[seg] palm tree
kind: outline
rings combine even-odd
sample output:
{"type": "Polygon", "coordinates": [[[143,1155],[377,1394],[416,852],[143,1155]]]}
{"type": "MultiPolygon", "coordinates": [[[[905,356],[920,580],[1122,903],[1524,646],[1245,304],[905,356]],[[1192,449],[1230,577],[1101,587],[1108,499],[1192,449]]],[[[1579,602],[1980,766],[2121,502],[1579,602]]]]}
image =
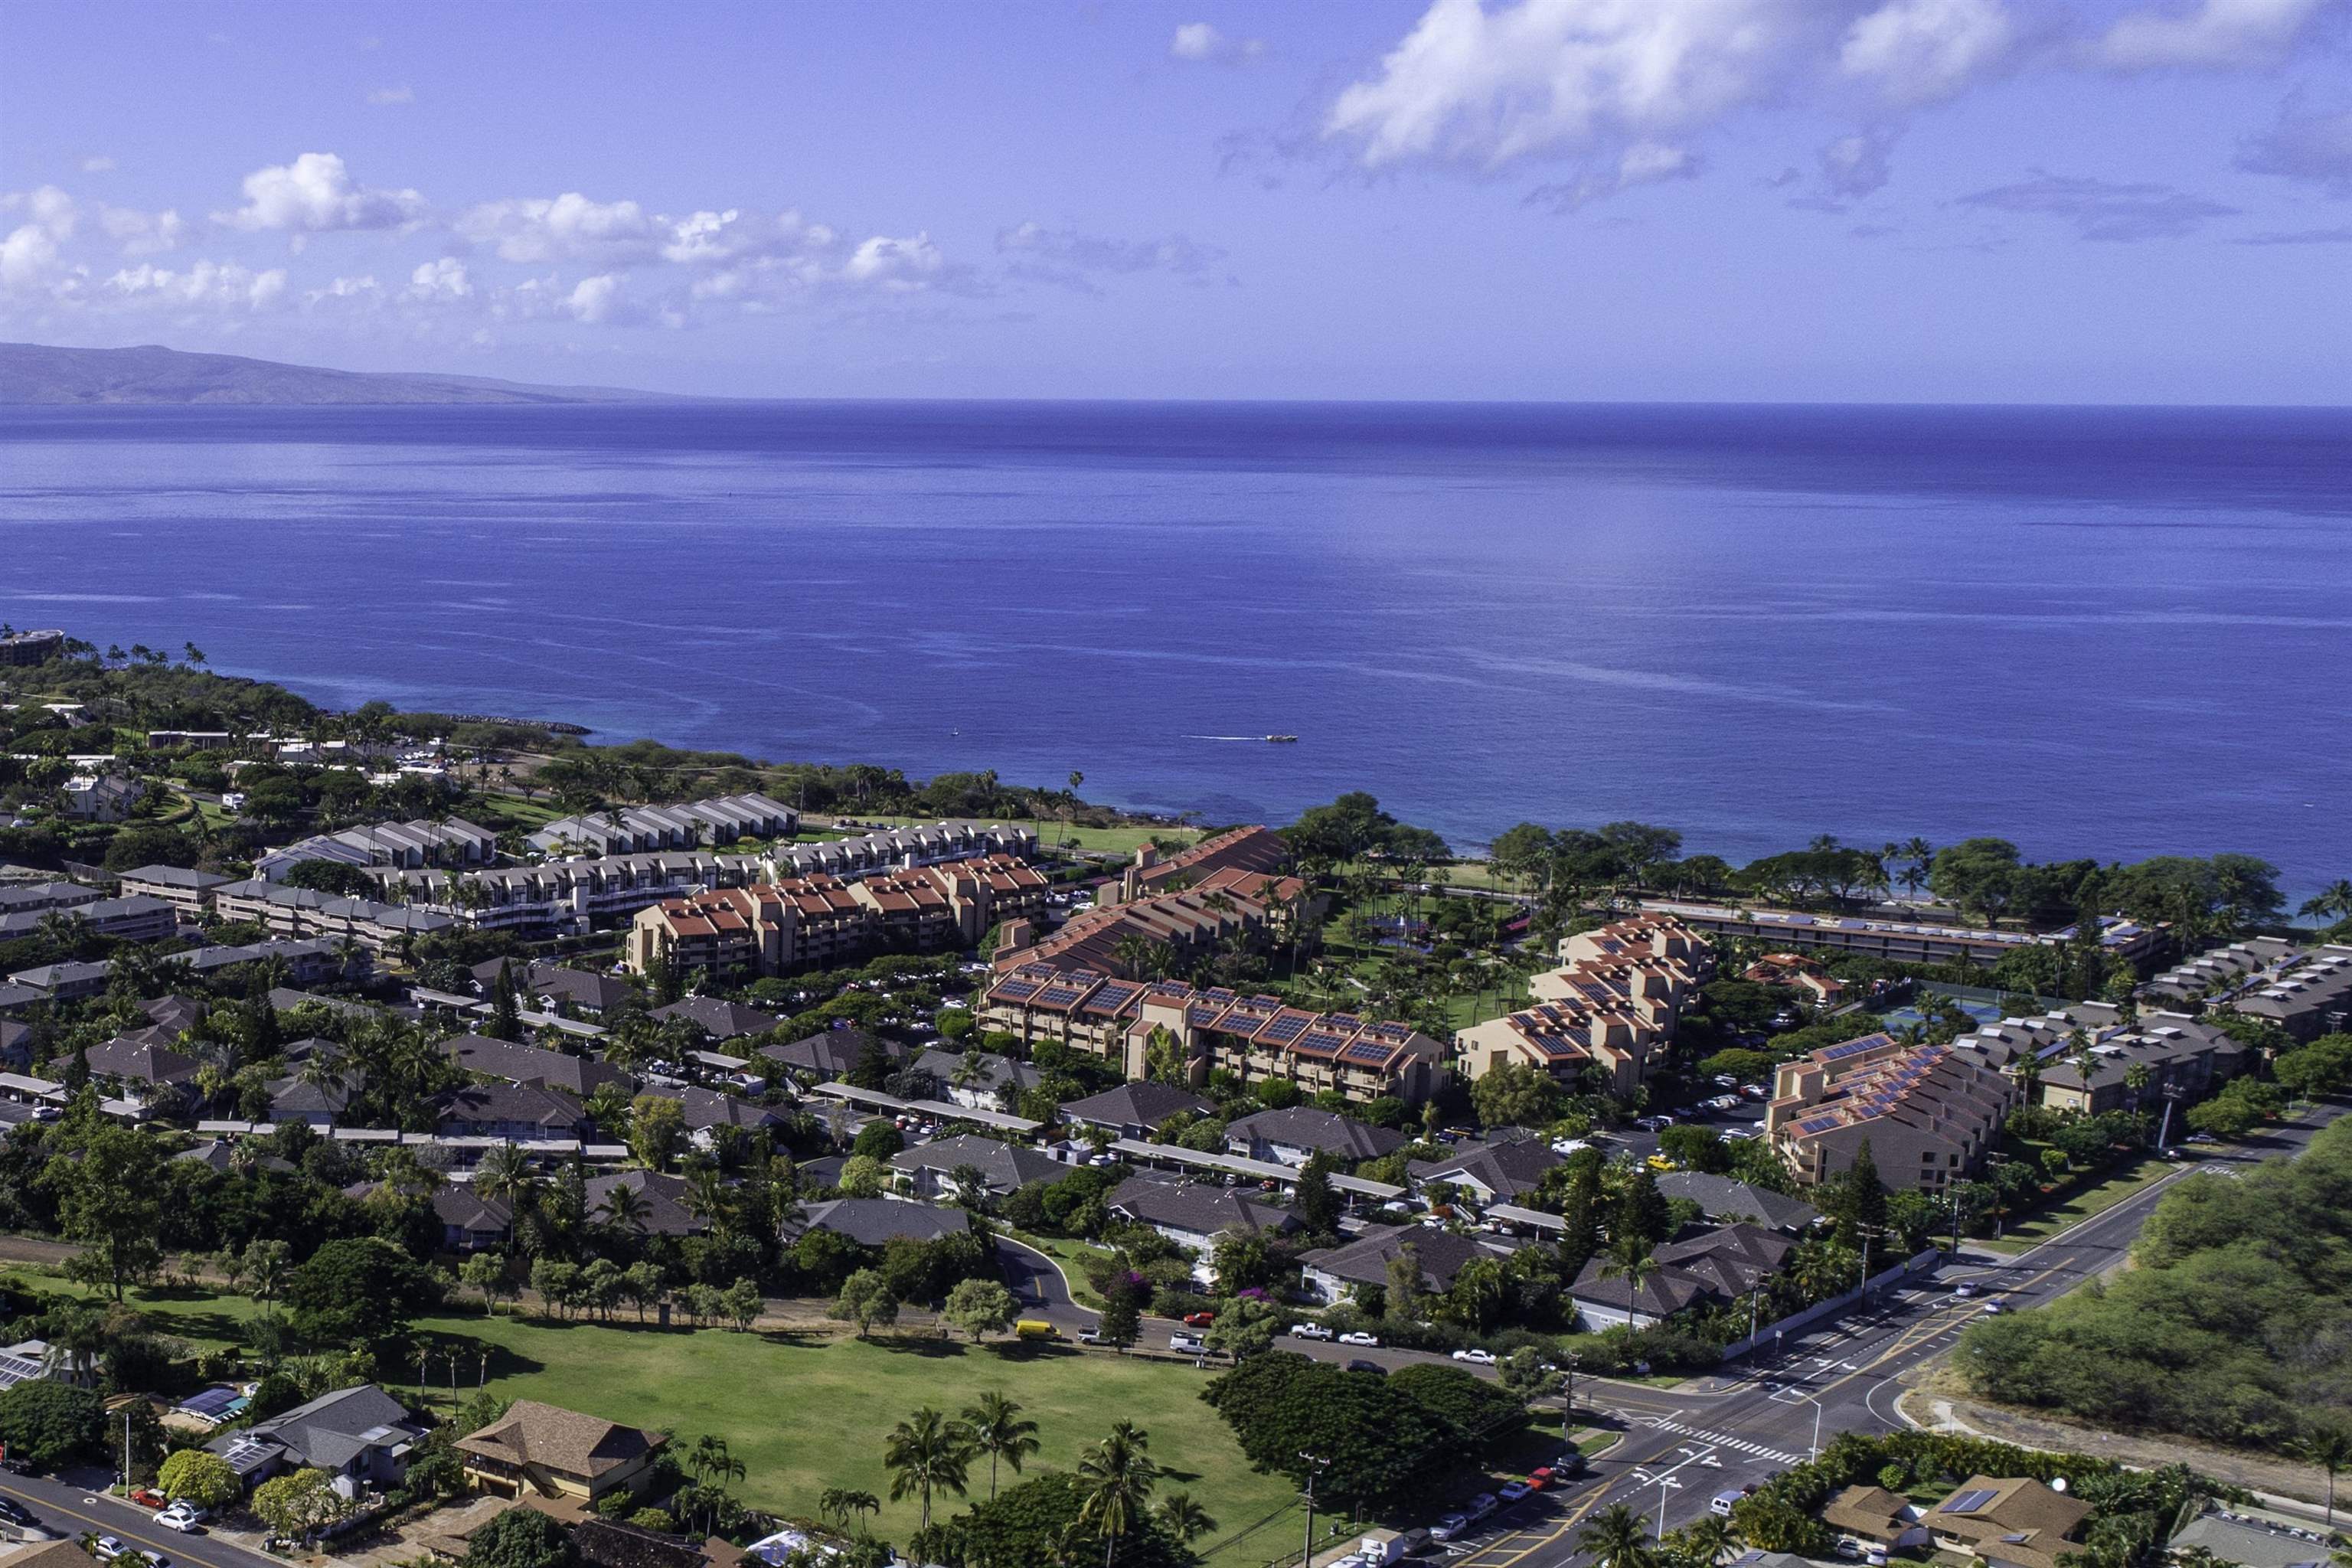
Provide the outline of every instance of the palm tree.
{"type": "Polygon", "coordinates": [[[999,1459],[1020,1474],[1024,1459],[1040,1449],[1037,1423],[1019,1418],[1023,1407],[1000,1391],[987,1391],[963,1411],[963,1425],[973,1449],[991,1458],[990,1499],[996,1496],[999,1459]]]}
{"type": "Polygon", "coordinates": [[[966,1434],[936,1409],[926,1405],[895,1426],[886,1440],[885,1465],[892,1476],[890,1497],[895,1501],[915,1493],[920,1499],[920,1528],[929,1529],[933,1494],[943,1489],[961,1497],[965,1494],[971,1450],[966,1434]]]}
{"type": "Polygon", "coordinates": [[[2154,1081],[2154,1070],[2147,1063],[2136,1061],[2126,1067],[2123,1080],[2131,1096],[2132,1108],[2137,1110],[2144,1100],[2146,1092],[2154,1081]]]}
{"type": "Polygon", "coordinates": [[[1733,1548],[1737,1532],[1729,1520],[1708,1513],[1685,1527],[1678,1532],[1693,1562],[1704,1568],[1712,1568],[1733,1548]]]}
{"type": "Polygon", "coordinates": [[[626,1185],[616,1183],[599,1203],[596,1212],[600,1221],[613,1233],[641,1236],[645,1233],[649,1205],[639,1193],[626,1185]]]}
{"type": "Polygon", "coordinates": [[[2294,1455],[2325,1472],[2326,1479],[2326,1517],[2327,1529],[2332,1532],[2336,1483],[2338,1473],[2352,1465],[2352,1428],[2330,1424],[2316,1426],[2291,1446],[2294,1455]]]}
{"type": "Polygon", "coordinates": [[[1601,1269],[1601,1278],[1624,1279],[1628,1288],[1628,1312],[1633,1312],[1638,1304],[1641,1289],[1650,1276],[1660,1267],[1652,1256],[1650,1248],[1638,1236],[1629,1236],[1620,1238],[1601,1269]]]}
{"type": "Polygon", "coordinates": [[[512,1142],[503,1142],[489,1149],[477,1167],[473,1189],[483,1196],[501,1198],[515,1205],[534,1182],[528,1157],[512,1142]]]}
{"type": "Polygon", "coordinates": [[[1181,1543],[1187,1545],[1219,1528],[1218,1521],[1185,1491],[1174,1491],[1163,1498],[1154,1510],[1161,1528],[1181,1543]]]}
{"type": "Polygon", "coordinates": [[[2300,907],[2299,914],[2319,920],[2336,919],[2352,919],[2352,880],[2339,879],[2300,907]]]}
{"type": "Polygon", "coordinates": [[[1654,1549],[1640,1519],[1624,1503],[1617,1503],[1600,1512],[1578,1537],[1578,1549],[1592,1557],[1600,1568],[1654,1568],[1655,1558],[1654,1549]]]}
{"type": "Polygon", "coordinates": [[[1106,1439],[1088,1452],[1077,1465],[1077,1475],[1086,1496],[1079,1515],[1080,1521],[1100,1531],[1105,1540],[1105,1568],[1113,1563],[1119,1536],[1129,1531],[1140,1518],[1160,1469],[1148,1456],[1148,1436],[1130,1423],[1119,1422],[1106,1439]]]}
{"type": "MultiPolygon", "coordinates": [[[[706,1434],[698,1438],[685,1461],[687,1468],[695,1474],[706,1491],[724,1496],[727,1482],[744,1480],[747,1471],[743,1462],[733,1456],[726,1440],[720,1436],[706,1434]]],[[[707,1512],[715,1513],[716,1496],[706,1501],[707,1512]]]]}
{"type": "Polygon", "coordinates": [[[820,1515],[832,1522],[845,1534],[851,1532],[851,1515],[878,1513],[880,1500],[870,1492],[836,1487],[825,1489],[821,1495],[818,1505],[820,1515]]]}

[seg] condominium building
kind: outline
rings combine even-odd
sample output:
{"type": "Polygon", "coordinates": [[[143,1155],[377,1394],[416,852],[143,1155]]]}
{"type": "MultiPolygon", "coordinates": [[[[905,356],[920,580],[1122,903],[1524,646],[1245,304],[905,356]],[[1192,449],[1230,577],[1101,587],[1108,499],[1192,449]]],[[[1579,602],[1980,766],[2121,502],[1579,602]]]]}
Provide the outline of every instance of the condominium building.
{"type": "Polygon", "coordinates": [[[37,665],[59,655],[63,649],[66,636],[62,629],[48,628],[0,633],[0,665],[16,666],[37,665]]]}
{"type": "Polygon", "coordinates": [[[2306,1041],[2323,1034],[2352,1027],[2352,944],[2336,943],[2305,951],[2265,973],[2259,984],[2240,992],[2230,1003],[2236,1011],[2277,1024],[2296,1039],[2306,1041]]]}
{"type": "Polygon", "coordinates": [[[2212,993],[2232,987],[2299,956],[2302,950],[2291,942],[2273,937],[2257,937],[2212,948],[2179,963],[2143,984],[2139,994],[2160,1002],[2179,1003],[2197,1001],[2212,993]]]}
{"type": "Polygon", "coordinates": [[[307,861],[320,860],[361,868],[383,868],[415,871],[429,866],[459,868],[487,867],[494,862],[498,853],[495,833],[461,819],[454,818],[367,825],[309,837],[261,856],[255,862],[256,876],[268,881],[280,881],[293,868],[307,861]]]}
{"type": "Polygon", "coordinates": [[[1563,967],[1531,977],[1532,1006],[1456,1031],[1454,1045],[1458,1068],[1473,1080],[1506,1064],[1537,1067],[1564,1080],[1580,1079],[1594,1068],[1605,1074],[1611,1092],[1627,1095],[1648,1077],[1654,1050],[1674,1037],[1681,1012],[1714,969],[1713,952],[1688,925],[1673,917],[1643,913],[1563,939],[1559,949],[1563,967]]]}
{"type": "Polygon", "coordinates": [[[1997,1141],[2001,1123],[2019,1098],[2013,1083],[1975,1054],[1950,1045],[1907,1046],[1881,1032],[1825,1048],[1778,1067],[1773,1098],[1768,1107],[1764,1131],[1801,1184],[1815,1185],[1851,1167],[1866,1142],[1882,1181],[1890,1187],[1938,1191],[1972,1174],[1997,1141]]]}
{"type": "Polygon", "coordinates": [[[1037,963],[1100,972],[1130,968],[1127,955],[1138,945],[1154,955],[1159,970],[1181,970],[1230,942],[1262,943],[1271,941],[1277,910],[1305,896],[1306,889],[1297,879],[1233,867],[1215,869],[1181,891],[1161,892],[1084,910],[1042,939],[1030,942],[1023,932],[1009,933],[992,961],[1000,970],[1037,963]]]}
{"type": "Polygon", "coordinates": [[[100,898],[62,909],[0,912],[0,942],[37,934],[47,922],[59,917],[93,934],[130,942],[150,942],[170,937],[177,931],[179,914],[174,905],[155,898],[135,895],[124,897],[100,898]]]}
{"type": "Polygon", "coordinates": [[[2147,1012],[2127,1023],[2118,1008],[2105,1004],[2079,1003],[2036,1016],[2006,1018],[1956,1039],[1956,1047],[1974,1054],[2019,1086],[2022,1096],[2059,1111],[2097,1114],[2116,1110],[2155,1110],[2168,1100],[2184,1106],[2201,1099],[2253,1064],[2254,1053],[2208,1018],[2180,1013],[2147,1012]]]}
{"type": "Polygon", "coordinates": [[[213,909],[223,920],[253,921],[276,937],[350,936],[378,952],[412,937],[449,930],[456,924],[449,916],[433,911],[324,893],[315,889],[286,886],[256,879],[222,885],[212,891],[213,909]]]}
{"type": "Polygon", "coordinates": [[[1001,920],[1032,918],[1044,909],[1048,884],[1042,875],[1009,855],[995,855],[873,876],[851,882],[823,875],[704,891],[664,900],[635,914],[625,961],[642,974],[664,953],[676,968],[729,973],[773,974],[858,962],[879,952],[941,952],[973,944],[1001,920]]]}
{"type": "MultiPolygon", "coordinates": [[[[2039,933],[1931,923],[1816,914],[1809,912],[1650,900],[1643,905],[1646,911],[1673,916],[1701,933],[1746,937],[1781,947],[1817,948],[1855,952],[1889,961],[1928,963],[1990,963],[2008,953],[2026,947],[2071,941],[2074,929],[2039,933]]],[[[2115,956],[2136,961],[2153,952],[2164,938],[2164,929],[2111,917],[2101,917],[2101,945],[2115,956]]]]}
{"type": "Polygon", "coordinates": [[[1246,1083],[1270,1078],[1291,1080],[1307,1094],[1334,1090],[1357,1102],[1391,1096],[1417,1104],[1433,1091],[1444,1069],[1443,1044],[1402,1025],[1296,1008],[1272,996],[1244,997],[1225,988],[1201,988],[1175,982],[1143,983],[1041,962],[1022,964],[995,980],[980,1005],[987,1026],[1013,1034],[1026,1043],[1047,1039],[1118,1062],[1129,1079],[1148,1077],[1152,1037],[1163,1029],[1184,1066],[1186,1081],[1198,1088],[1213,1071],[1229,1071],[1246,1083]]]}
{"type": "Polygon", "coordinates": [[[1114,889],[1106,889],[1101,902],[1128,901],[1152,894],[1198,886],[1218,872],[1231,870],[1274,876],[1286,873],[1290,865],[1290,850],[1281,837],[1261,825],[1231,829],[1164,858],[1152,845],[1139,847],[1114,889]]]}
{"type": "Polygon", "coordinates": [[[227,877],[187,868],[161,865],[147,865],[121,873],[117,879],[118,890],[124,895],[157,899],[170,904],[183,915],[192,918],[201,915],[210,907],[213,891],[235,880],[227,877]]]}
{"type": "Polygon", "coordinates": [[[563,857],[635,854],[733,843],[745,838],[788,837],[798,829],[798,813],[789,806],[753,793],[677,805],[624,807],[558,819],[528,837],[529,847],[543,854],[563,857]]]}

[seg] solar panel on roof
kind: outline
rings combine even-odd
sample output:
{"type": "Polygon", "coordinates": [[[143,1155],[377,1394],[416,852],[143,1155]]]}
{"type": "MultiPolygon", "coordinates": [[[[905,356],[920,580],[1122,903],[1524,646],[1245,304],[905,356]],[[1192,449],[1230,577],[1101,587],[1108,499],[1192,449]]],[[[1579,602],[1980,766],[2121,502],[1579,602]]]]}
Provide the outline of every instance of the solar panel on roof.
{"type": "Polygon", "coordinates": [[[1277,1044],[1286,1044],[1298,1038],[1308,1027],[1313,1020],[1309,1016],[1297,1014],[1280,1014],[1272,1019],[1260,1033],[1259,1039],[1277,1044]]]}
{"type": "Polygon", "coordinates": [[[1942,1510],[1951,1512],[1968,1512],[1981,1508],[1997,1495],[1992,1489],[1973,1489],[1954,1495],[1940,1505],[1942,1510]]]}
{"type": "Polygon", "coordinates": [[[180,1408],[199,1416],[217,1418],[239,1399],[238,1391],[228,1387],[209,1388],[181,1402],[180,1408]]]}

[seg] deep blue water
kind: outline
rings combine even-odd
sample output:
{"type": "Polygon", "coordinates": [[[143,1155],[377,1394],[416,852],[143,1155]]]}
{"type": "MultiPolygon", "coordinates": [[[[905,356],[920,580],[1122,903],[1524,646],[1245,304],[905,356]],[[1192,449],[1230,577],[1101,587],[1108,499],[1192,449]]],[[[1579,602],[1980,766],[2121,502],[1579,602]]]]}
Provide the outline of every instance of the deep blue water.
{"type": "Polygon", "coordinates": [[[1683,827],[1689,846],[1741,859],[1831,832],[1854,842],[2001,833],[2036,855],[2257,852],[2304,889],[2352,869],[2352,411],[1535,406],[751,404],[618,408],[0,410],[0,619],[65,626],[97,643],[199,644],[220,668],[277,679],[315,698],[568,718],[616,736],[931,771],[972,767],[1050,784],[1082,768],[1088,796],[1226,819],[1275,817],[1354,786],[1463,842],[1527,818],[1559,826],[1634,816],[1683,827]],[[1217,738],[1297,731],[1297,747],[1217,738]]]}

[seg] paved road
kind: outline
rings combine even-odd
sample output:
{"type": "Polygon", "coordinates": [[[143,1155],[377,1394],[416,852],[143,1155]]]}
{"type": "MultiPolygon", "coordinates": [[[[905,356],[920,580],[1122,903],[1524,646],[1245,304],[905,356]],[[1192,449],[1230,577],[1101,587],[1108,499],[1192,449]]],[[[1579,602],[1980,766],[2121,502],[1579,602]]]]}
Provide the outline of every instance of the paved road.
{"type": "Polygon", "coordinates": [[[270,1558],[232,1544],[208,1533],[184,1535],[159,1526],[147,1510],[98,1494],[104,1482],[94,1476],[95,1486],[76,1485],[69,1479],[9,1474],[0,1479],[0,1492],[26,1506],[41,1527],[63,1539],[75,1539],[86,1531],[112,1535],[136,1547],[150,1550],[172,1561],[175,1568],[284,1568],[270,1558]]]}
{"type": "Polygon", "coordinates": [[[1576,1562],[1575,1531],[1591,1511],[1620,1501],[1633,1507],[1654,1531],[1662,1515],[1668,1530],[1706,1514],[1716,1493],[1759,1482],[1808,1457],[1814,1444],[1843,1430],[1888,1431],[1901,1426],[1893,1405],[1904,1373],[1946,1352],[1991,1294],[2015,1309],[2043,1304],[2117,1265],[2163,1192],[2199,1170],[2231,1172],[2303,1147],[2338,1110],[2329,1106],[2301,1123],[2278,1128],[2240,1151],[2188,1164],[2123,1203],[2025,1253],[1996,1262],[1964,1257],[1929,1283],[1902,1289],[1870,1311],[1791,1341],[1783,1351],[1698,1393],[1602,1384],[1580,1403],[1608,1410],[1625,1426],[1625,1440],[1594,1466],[1594,1478],[1560,1494],[1542,1494],[1497,1517],[1456,1559],[1462,1568],[1553,1568],[1576,1562]],[[1964,1280],[1978,1293],[1961,1299],[1952,1288],[1964,1280]]]}

